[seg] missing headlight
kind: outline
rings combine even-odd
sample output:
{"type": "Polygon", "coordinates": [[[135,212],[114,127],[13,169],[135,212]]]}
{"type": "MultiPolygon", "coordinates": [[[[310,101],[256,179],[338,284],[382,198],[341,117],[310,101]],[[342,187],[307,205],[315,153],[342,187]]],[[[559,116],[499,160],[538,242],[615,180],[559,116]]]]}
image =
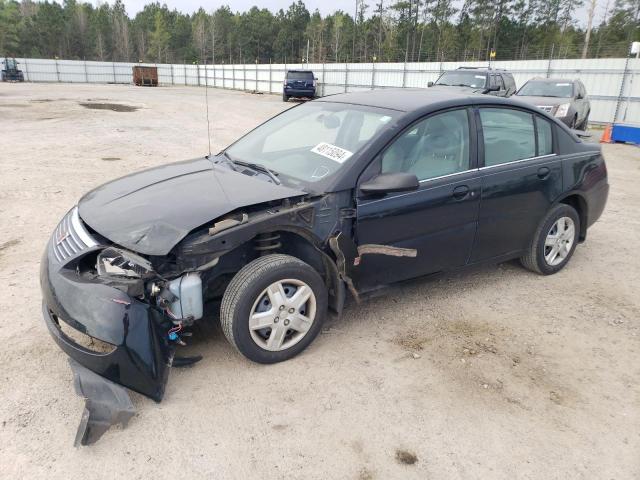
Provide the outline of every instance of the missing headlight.
{"type": "Polygon", "coordinates": [[[129,278],[144,278],[153,272],[153,268],[150,262],[144,258],[131,252],[112,247],[104,249],[98,256],[96,268],[100,276],[113,276],[129,278]]]}

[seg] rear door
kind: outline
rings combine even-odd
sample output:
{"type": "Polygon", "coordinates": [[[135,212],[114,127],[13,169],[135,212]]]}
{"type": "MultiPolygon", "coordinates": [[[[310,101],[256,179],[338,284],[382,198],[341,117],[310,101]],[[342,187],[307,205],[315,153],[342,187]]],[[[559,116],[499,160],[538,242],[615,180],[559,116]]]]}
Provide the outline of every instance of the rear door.
{"type": "Polygon", "coordinates": [[[471,261],[476,262],[504,256],[515,255],[527,248],[539,223],[554,200],[562,191],[562,171],[560,159],[554,152],[553,127],[549,121],[529,111],[508,107],[488,106],[478,108],[477,116],[480,125],[479,136],[481,165],[480,174],[482,189],[477,234],[471,261]]]}
{"type": "Polygon", "coordinates": [[[399,135],[389,147],[373,162],[362,177],[369,178],[380,172],[406,172],[415,174],[421,183],[417,191],[387,194],[382,198],[359,196],[357,203],[356,243],[360,249],[369,245],[381,245],[416,250],[416,257],[406,257],[383,254],[360,254],[355,281],[359,288],[368,288],[431,273],[466,264],[470,257],[477,221],[480,187],[476,165],[476,130],[471,109],[461,108],[433,114],[415,123],[399,135]]]}

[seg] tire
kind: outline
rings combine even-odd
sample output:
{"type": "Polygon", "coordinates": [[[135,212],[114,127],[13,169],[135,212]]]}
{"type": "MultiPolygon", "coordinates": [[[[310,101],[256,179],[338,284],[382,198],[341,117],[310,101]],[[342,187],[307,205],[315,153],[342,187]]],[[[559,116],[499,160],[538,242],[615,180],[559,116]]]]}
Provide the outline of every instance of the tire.
{"type": "Polygon", "coordinates": [[[258,363],[269,364],[288,360],[303,351],[314,339],[320,331],[327,314],[328,294],[323,280],[316,270],[306,263],[292,256],[280,254],[274,254],[258,258],[246,265],[233,277],[223,296],[220,313],[222,329],[229,342],[248,359],[258,363]],[[308,301],[294,308],[298,299],[304,299],[309,294],[308,301]],[[298,298],[294,297],[297,292],[301,294],[298,298]],[[271,293],[267,293],[267,289],[272,289],[271,293]]]}
{"type": "Polygon", "coordinates": [[[290,97],[285,94],[283,94],[283,102],[288,102],[289,98],[290,97]]]}
{"type": "Polygon", "coordinates": [[[526,254],[520,258],[521,263],[525,268],[542,275],[550,275],[558,272],[566,265],[572,256],[577,245],[580,229],[580,221],[579,216],[575,209],[569,205],[563,204],[558,204],[549,211],[538,227],[526,254]],[[565,230],[560,234],[562,224],[556,224],[564,219],[565,230]],[[555,257],[552,255],[555,248],[557,253],[555,257]]]}

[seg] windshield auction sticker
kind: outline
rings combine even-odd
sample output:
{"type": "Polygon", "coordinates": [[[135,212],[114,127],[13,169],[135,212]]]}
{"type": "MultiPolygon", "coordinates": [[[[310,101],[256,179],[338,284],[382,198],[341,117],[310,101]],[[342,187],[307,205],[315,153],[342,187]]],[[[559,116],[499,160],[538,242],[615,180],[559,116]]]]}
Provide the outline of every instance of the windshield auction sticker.
{"type": "Polygon", "coordinates": [[[310,150],[315,153],[323,156],[339,163],[343,163],[354,154],[349,151],[328,143],[322,142],[310,150]]]}

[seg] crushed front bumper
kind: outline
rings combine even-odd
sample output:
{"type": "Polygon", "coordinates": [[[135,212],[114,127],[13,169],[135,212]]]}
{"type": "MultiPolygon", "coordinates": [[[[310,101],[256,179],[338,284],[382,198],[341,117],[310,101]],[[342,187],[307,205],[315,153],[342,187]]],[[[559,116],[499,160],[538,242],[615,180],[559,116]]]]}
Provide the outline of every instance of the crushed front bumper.
{"type": "Polygon", "coordinates": [[[166,334],[171,322],[156,308],[142,302],[111,286],[98,282],[88,282],[77,274],[71,262],[64,265],[52,253],[52,246],[50,241],[41,264],[41,285],[43,296],[43,316],[49,330],[56,343],[71,357],[86,368],[109,380],[147,396],[158,402],[162,399],[175,349],[174,345],[169,343],[166,334]],[[72,328],[79,333],[108,344],[112,347],[106,351],[94,350],[78,343],[64,332],[63,326],[72,328]]]}
{"type": "Polygon", "coordinates": [[[85,408],[76,437],[76,446],[94,443],[113,423],[126,424],[135,411],[124,386],[149,397],[158,402],[162,399],[175,351],[175,344],[168,342],[167,331],[173,325],[160,309],[125,293],[128,289],[119,289],[102,277],[81,275],[81,264],[87,255],[94,255],[106,246],[91,236],[82,223],[75,208],[70,211],[61,222],[47,246],[41,262],[40,279],[43,298],[42,312],[45,322],[54,340],[69,355],[77,393],[85,398],[85,408]]]}

